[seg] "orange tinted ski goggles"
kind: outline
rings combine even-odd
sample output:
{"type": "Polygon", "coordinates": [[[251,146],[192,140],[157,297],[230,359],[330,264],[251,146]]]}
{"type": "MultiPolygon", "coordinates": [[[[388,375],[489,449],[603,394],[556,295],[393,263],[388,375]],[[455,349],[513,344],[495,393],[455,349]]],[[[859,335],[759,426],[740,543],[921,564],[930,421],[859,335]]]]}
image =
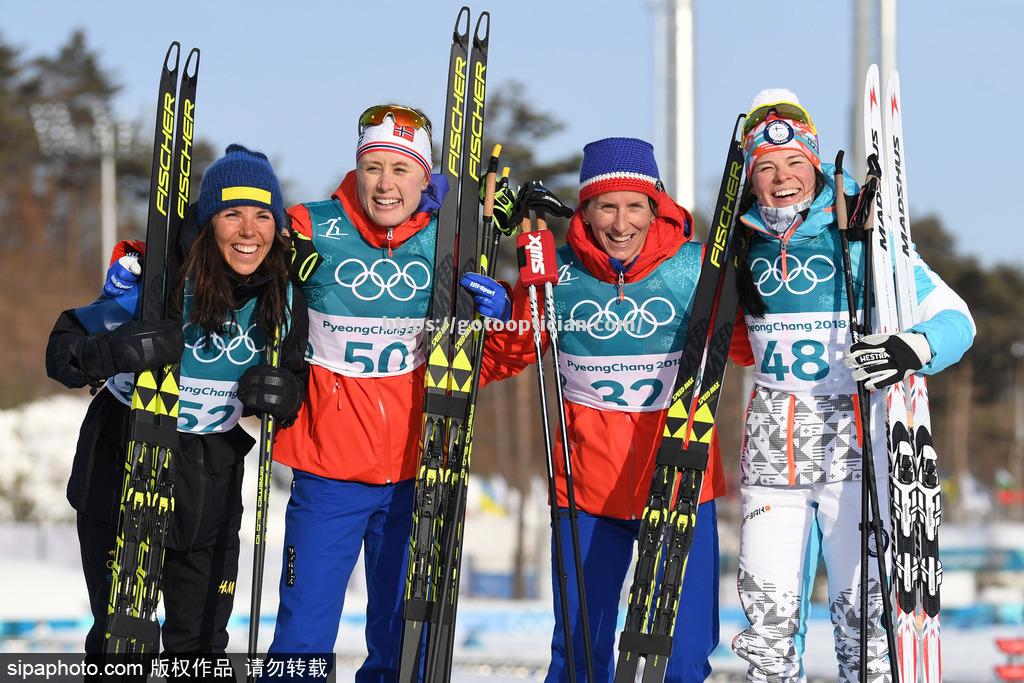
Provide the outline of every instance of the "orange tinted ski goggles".
{"type": "Polygon", "coordinates": [[[360,116],[358,122],[358,132],[360,136],[368,126],[374,126],[382,124],[387,116],[392,116],[396,125],[412,127],[418,129],[425,129],[427,133],[431,135],[431,125],[424,115],[410,108],[397,105],[376,105],[365,110],[360,116]]]}
{"type": "Polygon", "coordinates": [[[748,114],[743,125],[743,136],[747,135],[755,128],[766,119],[769,114],[774,111],[779,117],[800,122],[809,126],[812,132],[817,135],[816,128],[808,112],[799,105],[789,102],[777,102],[759,106],[748,114]]]}

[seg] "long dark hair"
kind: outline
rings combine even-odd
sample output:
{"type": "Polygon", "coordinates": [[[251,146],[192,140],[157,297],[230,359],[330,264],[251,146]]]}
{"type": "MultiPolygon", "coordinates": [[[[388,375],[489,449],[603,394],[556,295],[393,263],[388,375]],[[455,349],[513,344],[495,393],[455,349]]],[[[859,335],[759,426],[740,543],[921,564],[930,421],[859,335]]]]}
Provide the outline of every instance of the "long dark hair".
{"type": "Polygon", "coordinates": [[[753,282],[753,277],[750,267],[749,252],[753,231],[745,226],[739,219],[746,214],[756,201],[749,181],[744,184],[737,213],[736,226],[737,230],[735,251],[737,259],[736,277],[739,296],[742,308],[745,313],[757,319],[763,318],[766,312],[766,306],[762,297],[753,282]]]}
{"type": "MultiPolygon", "coordinates": [[[[227,323],[234,320],[234,309],[243,302],[234,301],[235,281],[217,246],[213,226],[209,224],[202,226],[183,263],[177,294],[173,302],[177,312],[181,314],[184,298],[185,282],[189,282],[192,301],[186,323],[193,323],[199,326],[205,334],[226,332],[227,323]]],[[[268,255],[252,275],[270,277],[262,288],[256,304],[255,323],[269,338],[274,334],[274,330],[285,323],[287,314],[287,287],[289,276],[289,241],[278,225],[268,255]]]]}

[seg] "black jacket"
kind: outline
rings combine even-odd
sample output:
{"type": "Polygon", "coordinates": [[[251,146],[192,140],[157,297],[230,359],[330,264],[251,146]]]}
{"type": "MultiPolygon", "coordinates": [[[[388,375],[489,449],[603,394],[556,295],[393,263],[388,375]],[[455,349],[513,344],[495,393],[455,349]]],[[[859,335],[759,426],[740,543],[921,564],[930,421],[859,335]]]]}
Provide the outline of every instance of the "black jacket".
{"type": "MultiPolygon", "coordinates": [[[[228,432],[205,434],[179,433],[180,446],[172,461],[175,509],[167,547],[184,550],[212,545],[225,524],[236,532],[241,520],[241,485],[245,456],[256,443],[238,424],[228,432]]],[[[67,491],[68,502],[80,513],[113,525],[117,523],[128,439],[129,409],[103,387],[95,396],[82,423],[67,491]]],[[[86,373],[74,363],[70,350],[75,341],[89,334],[70,309],[61,313],[50,335],[46,352],[47,375],[69,388],[80,388],[89,383],[86,373]]],[[[293,285],[291,326],[281,345],[281,367],[293,371],[304,394],[308,369],[304,360],[308,329],[308,314],[301,288],[293,285]]],[[[260,287],[237,285],[234,290],[238,307],[259,293],[260,287]]]]}

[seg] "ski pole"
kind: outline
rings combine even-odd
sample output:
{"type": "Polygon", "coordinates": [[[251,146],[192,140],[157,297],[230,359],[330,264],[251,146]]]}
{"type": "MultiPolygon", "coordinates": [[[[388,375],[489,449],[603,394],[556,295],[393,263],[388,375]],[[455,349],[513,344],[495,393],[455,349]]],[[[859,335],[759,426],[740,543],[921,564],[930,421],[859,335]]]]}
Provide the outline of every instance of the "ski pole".
{"type": "MultiPolygon", "coordinates": [[[[266,532],[269,502],[273,444],[276,427],[276,423],[272,415],[264,413],[261,419],[259,459],[255,518],[254,551],[248,641],[248,655],[251,661],[258,654],[258,639],[266,545],[266,532]]],[[[280,362],[281,326],[274,330],[273,338],[268,340],[266,361],[271,368],[279,368],[280,362]]],[[[251,683],[256,680],[251,670],[246,679],[251,683]]]]}
{"type": "MultiPolygon", "coordinates": [[[[868,324],[867,303],[865,306],[863,327],[859,327],[856,317],[856,307],[852,276],[852,268],[849,250],[848,225],[848,215],[845,195],[842,165],[844,152],[840,151],[837,156],[834,169],[836,217],[842,243],[846,295],[852,341],[854,330],[861,337],[868,324]]],[[[869,506],[868,499],[870,495],[868,477],[862,473],[861,488],[860,557],[860,586],[859,597],[860,605],[859,626],[860,630],[859,647],[859,680],[867,681],[867,658],[868,594],[867,587],[869,579],[868,558],[869,506]]],[[[858,382],[858,414],[854,417],[864,427],[863,408],[865,400],[858,382]]],[[[863,434],[862,457],[869,451],[866,442],[870,439],[870,435],[863,434]]]]}
{"type": "MultiPolygon", "coordinates": [[[[548,409],[543,361],[543,348],[537,289],[537,285],[557,281],[557,270],[555,266],[553,237],[548,230],[532,232],[528,210],[521,221],[517,248],[522,283],[528,286],[534,346],[537,362],[541,417],[545,448],[545,459],[551,517],[555,569],[559,598],[569,682],[576,683],[576,676],[567,592],[567,576],[565,570],[561,532],[559,520],[557,488],[552,455],[553,448],[548,409]]],[[[577,576],[577,583],[581,580],[582,576],[577,576]]]]}
{"type": "MultiPolygon", "coordinates": [[[[565,473],[567,500],[571,539],[583,640],[585,666],[588,681],[594,681],[593,661],[589,622],[577,517],[577,508],[574,493],[568,432],[563,390],[559,375],[559,357],[557,324],[552,283],[548,280],[544,284],[546,325],[555,373],[555,387],[561,439],[563,464],[565,473]]],[[[539,210],[535,212],[538,231],[547,231],[544,211],[539,210]]]]}
{"type": "MultiPolygon", "coordinates": [[[[869,527],[874,536],[874,546],[879,576],[879,585],[882,602],[882,620],[886,633],[893,683],[899,683],[899,673],[895,658],[896,642],[891,617],[891,606],[880,513],[871,441],[870,416],[870,395],[863,381],[857,381],[856,419],[861,423],[863,468],[862,475],[861,581],[860,590],[861,609],[860,620],[860,680],[867,681],[867,563],[869,527]],[[867,507],[863,498],[868,500],[871,518],[869,524],[867,507]]],[[[842,165],[844,153],[840,151],[836,157],[834,173],[837,221],[840,233],[844,270],[844,278],[852,342],[856,342],[870,326],[872,297],[871,244],[870,236],[871,220],[864,226],[866,233],[862,254],[864,278],[863,292],[864,300],[863,326],[857,323],[855,294],[848,234],[848,221],[842,165]]],[[[877,187],[878,178],[869,171],[866,187],[877,187]]],[[[877,160],[873,165],[869,158],[869,169],[877,168],[877,160]]]]}

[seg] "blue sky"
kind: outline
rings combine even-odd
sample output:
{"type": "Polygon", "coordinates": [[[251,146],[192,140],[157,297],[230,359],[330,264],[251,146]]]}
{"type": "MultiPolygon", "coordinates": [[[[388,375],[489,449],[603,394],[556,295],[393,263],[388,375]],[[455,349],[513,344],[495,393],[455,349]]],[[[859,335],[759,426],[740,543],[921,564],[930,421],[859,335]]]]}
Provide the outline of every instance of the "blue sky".
{"type": "MultiPolygon", "coordinates": [[[[318,0],[145,3],[119,0],[21,2],[5,1],[0,35],[30,55],[52,52],[75,27],[82,27],[123,89],[117,99],[119,114],[151,118],[160,61],[170,39],[203,49],[197,111],[198,133],[222,147],[235,140],[267,152],[291,185],[291,202],[324,197],[352,165],[356,117],[367,104],[391,99],[419,104],[435,117],[442,107],[450,31],[461,0],[351,2],[318,0]]],[[[1007,143],[1024,101],[1019,82],[1024,46],[1018,30],[1024,17],[1024,4],[1013,0],[975,0],[971,5],[899,0],[897,65],[901,72],[911,217],[938,212],[962,249],[988,262],[1024,263],[1024,244],[1010,215],[1019,186],[1018,149],[1007,143]]],[[[569,125],[539,156],[544,159],[582,148],[587,141],[615,134],[655,139],[653,25],[658,0],[507,0],[473,6],[492,13],[489,86],[511,79],[521,80],[538,108],[551,111],[569,125]]],[[[711,212],[732,120],[762,87],[787,87],[796,91],[818,125],[824,159],[831,159],[839,148],[851,149],[849,111],[861,99],[850,72],[852,0],[776,0],[770,2],[696,0],[697,114],[697,210],[711,212]]]]}

